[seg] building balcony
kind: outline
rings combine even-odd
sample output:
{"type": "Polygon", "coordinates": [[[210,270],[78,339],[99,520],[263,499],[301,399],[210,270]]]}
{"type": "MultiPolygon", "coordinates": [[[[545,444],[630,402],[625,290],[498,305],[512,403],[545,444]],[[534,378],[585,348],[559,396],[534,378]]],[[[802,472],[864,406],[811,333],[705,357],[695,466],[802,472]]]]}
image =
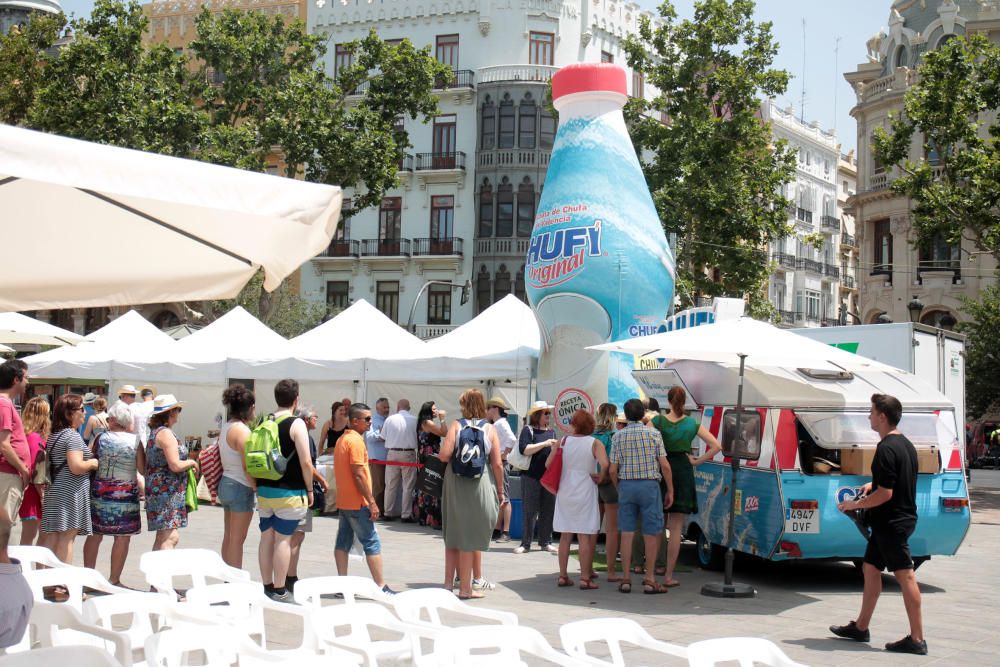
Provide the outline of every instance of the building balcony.
{"type": "Polygon", "coordinates": [[[869,179],[869,186],[864,192],[876,192],[883,191],[889,188],[890,183],[888,174],[884,173],[873,174],[869,179]]]}
{"type": "Polygon", "coordinates": [[[365,239],[360,241],[361,257],[407,257],[411,256],[411,241],[408,239],[365,239]]]}
{"type": "Polygon", "coordinates": [[[445,237],[441,238],[414,238],[412,245],[412,257],[435,256],[456,256],[461,257],[463,254],[463,246],[464,242],[462,238],[450,237],[445,237]]]}
{"type": "Polygon", "coordinates": [[[559,68],[554,66],[526,64],[509,64],[492,66],[478,69],[477,80],[480,85],[495,83],[515,82],[538,83],[548,83],[559,68]]]}
{"type": "Polygon", "coordinates": [[[779,310],[778,312],[782,323],[791,324],[795,324],[796,314],[794,311],[783,310],[779,310]]]}
{"type": "Polygon", "coordinates": [[[802,258],[798,258],[796,262],[796,268],[821,275],[823,274],[823,263],[813,260],[802,258]]]}
{"type": "Polygon", "coordinates": [[[414,159],[412,155],[406,154],[400,160],[397,166],[399,172],[413,172],[414,168],[414,159]]]}
{"type": "Polygon", "coordinates": [[[776,252],[771,254],[771,260],[778,263],[779,268],[785,268],[794,270],[796,267],[796,259],[792,254],[776,252]]]}
{"type": "Polygon", "coordinates": [[[533,149],[487,149],[478,152],[478,167],[483,168],[506,168],[539,167],[547,168],[551,155],[551,150],[533,149]]]}
{"type": "Polygon", "coordinates": [[[841,276],[841,272],[840,267],[833,265],[829,264],[825,264],[823,272],[824,274],[824,279],[839,280],[841,276]]]}
{"type": "Polygon", "coordinates": [[[825,327],[829,327],[840,326],[840,322],[837,318],[832,318],[824,317],[821,321],[821,326],[825,327]]]}
{"type": "Polygon", "coordinates": [[[522,261],[526,259],[530,242],[530,238],[481,238],[475,240],[475,256],[479,257],[482,256],[486,257],[493,256],[515,257],[522,261]]]}
{"type": "Polygon", "coordinates": [[[833,216],[823,215],[821,218],[821,228],[824,233],[839,233],[841,228],[839,219],[833,216]]]}
{"type": "Polygon", "coordinates": [[[344,258],[358,258],[360,255],[360,245],[358,240],[332,240],[326,250],[315,257],[318,259],[344,258]]]}
{"type": "Polygon", "coordinates": [[[857,290],[856,282],[855,278],[847,273],[843,268],[842,270],[841,281],[841,288],[851,290],[857,290]]]}
{"type": "MultiPolygon", "coordinates": [[[[892,285],[893,269],[892,264],[875,264],[872,268],[869,274],[869,278],[877,278],[877,282],[883,282],[887,285],[892,285]]],[[[872,280],[868,280],[865,282],[873,282],[872,280]]]]}
{"type": "Polygon", "coordinates": [[[800,207],[796,207],[795,214],[795,219],[800,222],[812,224],[813,220],[813,215],[812,211],[807,210],[800,207]]]}
{"type": "Polygon", "coordinates": [[[461,151],[454,152],[417,153],[416,157],[415,166],[417,171],[440,170],[460,170],[464,171],[466,167],[466,153],[461,151]]]}
{"type": "Polygon", "coordinates": [[[841,235],[840,246],[846,248],[857,248],[857,240],[855,236],[842,232],[841,235]]]}
{"type": "Polygon", "coordinates": [[[475,72],[471,70],[453,70],[451,76],[441,77],[435,80],[434,87],[435,90],[453,89],[463,88],[472,89],[475,85],[475,72]]]}
{"type": "Polygon", "coordinates": [[[960,260],[952,260],[921,260],[918,264],[918,274],[922,285],[926,274],[932,273],[951,274],[953,285],[961,280],[961,264],[960,260]]]}
{"type": "Polygon", "coordinates": [[[458,327],[458,325],[432,324],[417,324],[415,327],[415,335],[422,340],[427,340],[439,337],[452,331],[458,327]]]}

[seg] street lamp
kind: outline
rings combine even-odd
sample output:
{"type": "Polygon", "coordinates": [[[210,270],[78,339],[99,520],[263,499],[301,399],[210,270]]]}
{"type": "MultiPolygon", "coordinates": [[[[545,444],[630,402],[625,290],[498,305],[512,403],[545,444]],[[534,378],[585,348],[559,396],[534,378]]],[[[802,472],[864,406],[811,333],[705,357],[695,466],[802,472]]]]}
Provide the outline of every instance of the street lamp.
{"type": "Polygon", "coordinates": [[[424,283],[413,302],[407,323],[406,330],[415,334],[415,326],[413,323],[416,309],[421,296],[431,285],[438,285],[449,286],[453,288],[461,288],[460,305],[464,305],[469,301],[471,293],[472,284],[470,279],[461,284],[457,283],[453,283],[446,281],[432,280],[424,283]]]}
{"type": "Polygon", "coordinates": [[[920,321],[921,314],[925,306],[923,302],[915,295],[912,300],[907,305],[907,309],[909,313],[910,321],[913,323],[919,323],[920,321]]]}
{"type": "Polygon", "coordinates": [[[957,319],[950,313],[946,313],[939,319],[939,327],[949,331],[953,330],[957,323],[957,319]]]}

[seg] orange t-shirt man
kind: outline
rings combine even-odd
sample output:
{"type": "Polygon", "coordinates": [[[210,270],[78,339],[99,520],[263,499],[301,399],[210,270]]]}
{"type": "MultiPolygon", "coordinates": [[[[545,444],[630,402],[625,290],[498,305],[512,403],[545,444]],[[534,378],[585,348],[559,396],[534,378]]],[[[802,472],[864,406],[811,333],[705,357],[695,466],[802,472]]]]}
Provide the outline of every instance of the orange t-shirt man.
{"type": "Polygon", "coordinates": [[[365,483],[370,493],[371,487],[371,480],[367,447],[362,436],[352,429],[347,429],[337,442],[334,451],[335,478],[337,483],[337,509],[356,510],[366,507],[368,503],[358,490],[354,479],[353,466],[361,466],[365,483]]]}

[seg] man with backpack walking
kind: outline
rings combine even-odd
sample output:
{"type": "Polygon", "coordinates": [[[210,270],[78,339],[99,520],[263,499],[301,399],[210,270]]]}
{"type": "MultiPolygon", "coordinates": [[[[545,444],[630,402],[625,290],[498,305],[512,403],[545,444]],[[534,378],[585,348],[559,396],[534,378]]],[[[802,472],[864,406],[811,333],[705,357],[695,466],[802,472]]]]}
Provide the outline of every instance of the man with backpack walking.
{"type": "Polygon", "coordinates": [[[245,447],[247,472],[256,478],[261,536],[258,558],[266,594],[274,601],[289,603],[293,601],[292,593],[285,587],[291,554],[291,538],[313,502],[312,483],[313,479],[307,426],[303,420],[294,416],[298,404],[299,386],[294,379],[284,379],[275,384],[274,395],[278,410],[267,418],[250,433],[245,447]]]}
{"type": "Polygon", "coordinates": [[[362,547],[372,578],[384,593],[391,595],[396,593],[386,585],[383,576],[380,541],[374,522],[380,516],[380,509],[376,503],[372,491],[368,452],[363,435],[370,427],[372,420],[371,409],[363,403],[354,403],[348,411],[348,427],[337,442],[334,451],[334,466],[338,495],[339,524],[335,547],[335,558],[338,574],[345,577],[348,573],[349,553],[356,536],[362,547]]]}

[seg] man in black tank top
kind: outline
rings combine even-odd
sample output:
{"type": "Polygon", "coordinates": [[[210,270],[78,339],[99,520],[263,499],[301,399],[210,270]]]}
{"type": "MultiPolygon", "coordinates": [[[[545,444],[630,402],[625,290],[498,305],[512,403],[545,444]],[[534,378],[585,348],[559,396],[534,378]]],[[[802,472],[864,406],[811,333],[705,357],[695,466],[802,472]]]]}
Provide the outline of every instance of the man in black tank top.
{"type": "Polygon", "coordinates": [[[278,410],[273,414],[277,423],[281,453],[287,460],[287,467],[282,477],[276,480],[257,479],[258,507],[261,535],[258,559],[266,594],[275,601],[292,603],[293,599],[285,585],[291,554],[291,539],[302,519],[306,516],[313,501],[312,484],[312,469],[307,428],[303,420],[294,416],[298,401],[298,382],[286,378],[275,385],[274,393],[278,410]]]}
{"type": "Polygon", "coordinates": [[[838,636],[864,642],[870,641],[869,625],[882,588],[881,572],[886,569],[893,573],[901,589],[910,627],[910,634],[898,641],[885,644],[887,651],[927,655],[927,645],[923,634],[920,591],[915,575],[908,542],[917,524],[916,492],[918,469],[917,453],[913,445],[897,428],[902,414],[902,406],[895,397],[876,393],[871,400],[870,425],[881,436],[872,464],[872,482],[864,486],[858,499],[841,502],[837,507],[842,511],[868,509],[872,533],[863,559],[864,589],[861,610],[856,620],[844,626],[830,626],[831,632],[838,636]]]}

